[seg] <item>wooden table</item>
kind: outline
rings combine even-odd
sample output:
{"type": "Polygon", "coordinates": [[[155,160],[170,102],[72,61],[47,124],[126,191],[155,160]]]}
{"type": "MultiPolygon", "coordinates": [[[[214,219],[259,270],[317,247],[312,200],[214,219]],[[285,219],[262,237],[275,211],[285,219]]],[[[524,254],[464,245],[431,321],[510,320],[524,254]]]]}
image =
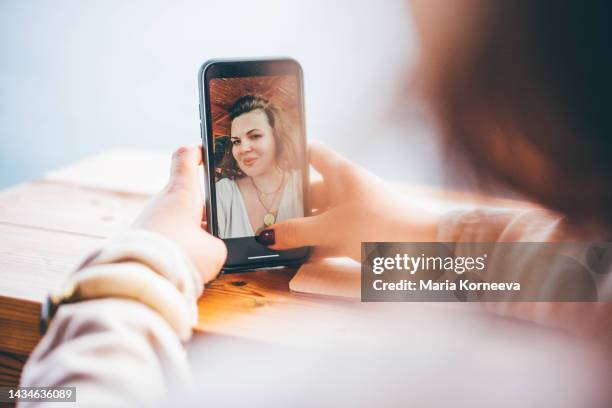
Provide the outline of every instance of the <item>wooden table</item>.
{"type": "MultiPolygon", "coordinates": [[[[17,185],[0,193],[0,385],[17,385],[24,361],[39,340],[38,325],[40,304],[49,290],[56,289],[84,255],[103,239],[127,227],[142,208],[157,185],[141,188],[153,177],[159,185],[167,172],[167,156],[135,152],[117,151],[99,155],[37,181],[17,185]],[[124,182],[126,177],[132,179],[132,187],[124,182]],[[136,162],[130,169],[128,162],[136,162]],[[90,186],[87,181],[94,178],[90,186]]],[[[290,292],[288,283],[296,271],[291,269],[272,269],[252,272],[225,275],[211,284],[199,301],[200,315],[198,330],[204,333],[257,341],[284,342],[281,332],[272,328],[290,324],[292,314],[314,309],[327,312],[343,310],[348,302],[297,295],[290,292]]],[[[443,194],[445,198],[462,199],[461,195],[443,194]]],[[[424,190],[412,190],[419,194],[424,190]]]]}

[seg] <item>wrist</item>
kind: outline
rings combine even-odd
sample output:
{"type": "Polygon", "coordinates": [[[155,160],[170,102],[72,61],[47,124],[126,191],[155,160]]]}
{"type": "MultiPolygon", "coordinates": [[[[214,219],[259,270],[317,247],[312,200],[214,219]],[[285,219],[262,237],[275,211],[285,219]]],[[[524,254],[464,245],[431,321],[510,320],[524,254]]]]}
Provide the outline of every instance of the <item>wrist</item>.
{"type": "Polygon", "coordinates": [[[153,231],[142,229],[130,229],[105,240],[101,246],[90,254],[75,270],[75,275],[79,274],[81,270],[92,266],[134,261],[143,264],[159,275],[167,279],[187,300],[195,302],[202,293],[204,286],[200,274],[184,252],[177,244],[165,236],[153,231]]]}
{"type": "Polygon", "coordinates": [[[153,272],[146,266],[137,262],[123,262],[113,264],[93,266],[87,268],[67,281],[63,289],[57,294],[49,295],[41,310],[41,331],[45,331],[60,306],[81,301],[113,297],[133,300],[145,304],[162,316],[182,340],[189,340],[191,333],[193,311],[185,299],[168,280],[153,272]]]}
{"type": "Polygon", "coordinates": [[[416,207],[405,197],[401,195],[401,198],[392,200],[392,207],[385,210],[388,219],[386,223],[387,233],[382,241],[393,242],[434,242],[438,241],[438,228],[441,217],[437,214],[422,208],[416,207]]]}
{"type": "Polygon", "coordinates": [[[59,292],[49,295],[41,310],[41,330],[46,329],[55,312],[62,304],[105,297],[117,297],[135,300],[145,304],[160,314],[183,340],[189,339],[192,327],[197,323],[198,313],[196,300],[202,292],[203,286],[199,273],[176,244],[157,234],[148,231],[130,230],[106,240],[103,245],[89,256],[70,277],[59,292]]]}

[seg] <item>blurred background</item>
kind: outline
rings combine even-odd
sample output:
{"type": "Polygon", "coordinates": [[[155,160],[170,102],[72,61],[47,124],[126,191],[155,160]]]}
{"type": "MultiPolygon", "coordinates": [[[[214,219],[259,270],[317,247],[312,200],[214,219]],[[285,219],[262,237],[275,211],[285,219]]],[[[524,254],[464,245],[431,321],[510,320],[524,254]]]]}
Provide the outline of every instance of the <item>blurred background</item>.
{"type": "Polygon", "coordinates": [[[121,147],[169,151],[182,144],[196,144],[200,139],[198,117],[197,71],[202,62],[210,58],[236,57],[291,56],[299,60],[304,68],[308,138],[324,141],[347,156],[388,179],[427,184],[439,184],[441,179],[433,129],[418,99],[406,93],[406,77],[413,70],[419,50],[406,1],[390,0],[384,2],[350,1],[198,1],[165,2],[157,1],[121,1],[87,2],[56,0],[52,1],[0,1],[0,119],[2,134],[0,141],[0,188],[42,176],[46,172],[109,149],[121,147]]]}

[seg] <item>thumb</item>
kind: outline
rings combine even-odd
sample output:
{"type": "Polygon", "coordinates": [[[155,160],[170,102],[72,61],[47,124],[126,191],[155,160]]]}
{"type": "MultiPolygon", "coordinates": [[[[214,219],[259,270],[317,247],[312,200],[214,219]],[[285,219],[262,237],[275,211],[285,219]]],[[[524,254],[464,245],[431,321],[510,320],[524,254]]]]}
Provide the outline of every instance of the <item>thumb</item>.
{"type": "Polygon", "coordinates": [[[183,185],[192,186],[197,179],[198,166],[202,163],[202,149],[200,145],[196,146],[188,147],[183,146],[178,148],[172,155],[171,170],[169,184],[174,185],[183,185]]]}
{"type": "Polygon", "coordinates": [[[278,223],[263,231],[254,238],[261,244],[266,245],[271,249],[280,250],[308,246],[319,246],[325,244],[325,233],[328,223],[328,217],[327,212],[323,214],[309,217],[289,219],[278,223]]]}

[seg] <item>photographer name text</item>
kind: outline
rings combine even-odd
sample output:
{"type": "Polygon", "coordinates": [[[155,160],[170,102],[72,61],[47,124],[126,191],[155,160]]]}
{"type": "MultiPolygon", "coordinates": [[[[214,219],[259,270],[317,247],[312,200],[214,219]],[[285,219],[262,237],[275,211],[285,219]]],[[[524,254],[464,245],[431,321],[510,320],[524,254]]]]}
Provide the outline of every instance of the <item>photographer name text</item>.
{"type": "Polygon", "coordinates": [[[402,280],[395,282],[386,282],[379,279],[373,281],[373,289],[377,291],[453,291],[457,290],[468,291],[520,291],[520,283],[516,282],[476,282],[465,279],[461,279],[457,281],[451,281],[447,280],[441,282],[430,280],[419,280],[418,282],[410,280],[402,280]]]}

